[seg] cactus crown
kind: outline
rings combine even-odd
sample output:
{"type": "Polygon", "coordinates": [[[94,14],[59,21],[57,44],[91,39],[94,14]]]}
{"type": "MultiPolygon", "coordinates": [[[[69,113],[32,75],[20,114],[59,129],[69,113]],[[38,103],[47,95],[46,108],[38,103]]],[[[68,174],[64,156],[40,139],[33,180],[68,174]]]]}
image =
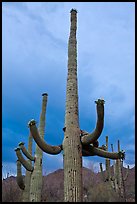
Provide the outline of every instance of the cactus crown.
{"type": "Polygon", "coordinates": [[[70,14],[72,12],[76,12],[77,14],[77,10],[75,9],[71,9],[70,14]]]}
{"type": "Polygon", "coordinates": [[[49,95],[47,93],[43,93],[42,96],[46,95],[47,96],[49,95]]]}
{"type": "Polygon", "coordinates": [[[28,127],[36,124],[36,121],[33,119],[31,119],[28,123],[28,127]]]}
{"type": "Polygon", "coordinates": [[[104,99],[98,99],[98,100],[94,102],[98,105],[99,104],[104,105],[105,103],[104,99]]]}
{"type": "Polygon", "coordinates": [[[18,145],[20,146],[26,144],[24,142],[20,142],[18,145]]]}

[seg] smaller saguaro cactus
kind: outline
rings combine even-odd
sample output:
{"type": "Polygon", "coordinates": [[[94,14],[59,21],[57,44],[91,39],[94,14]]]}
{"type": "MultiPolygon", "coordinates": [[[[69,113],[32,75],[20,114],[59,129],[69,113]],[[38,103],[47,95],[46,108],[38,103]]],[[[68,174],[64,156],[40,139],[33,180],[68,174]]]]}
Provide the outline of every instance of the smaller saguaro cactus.
{"type": "MultiPolygon", "coordinates": [[[[102,176],[103,181],[108,181],[111,185],[112,188],[118,193],[119,193],[120,196],[125,199],[125,187],[124,182],[127,178],[128,174],[129,164],[127,170],[125,177],[123,177],[122,167],[123,161],[123,159],[121,158],[117,158],[119,159],[114,160],[113,169],[113,175],[111,171],[110,171],[110,162],[106,163],[106,171],[107,171],[109,170],[109,173],[107,172],[107,176],[108,175],[109,175],[109,180],[108,177],[105,177],[103,170],[102,163],[100,163],[100,168],[102,176]]],[[[120,147],[120,143],[118,139],[118,152],[121,152],[120,147]]],[[[113,153],[114,151],[113,146],[111,143],[111,147],[113,153]]],[[[106,140],[108,143],[108,138],[106,140]]]]}
{"type": "MultiPolygon", "coordinates": [[[[31,156],[32,152],[32,139],[33,139],[30,133],[28,140],[28,150],[26,150],[26,149],[23,142],[20,142],[18,148],[15,149],[17,157],[18,157],[17,164],[17,183],[20,188],[21,189],[23,190],[22,195],[22,202],[29,202],[30,189],[31,173],[32,172],[30,167],[31,167],[31,161],[34,161],[34,157],[31,156]],[[24,154],[28,159],[29,160],[25,162],[23,159],[24,166],[25,164],[29,164],[27,166],[25,178],[25,182],[22,175],[22,162],[21,164],[23,156],[22,156],[20,151],[21,149],[24,154]]],[[[24,167],[26,168],[25,165],[24,167]]]]}
{"type": "MultiPolygon", "coordinates": [[[[129,164],[127,170],[125,177],[123,175],[123,160],[119,159],[118,159],[115,164],[116,173],[117,177],[117,181],[119,192],[120,197],[124,199],[126,202],[125,187],[125,180],[127,179],[129,170],[129,164]]],[[[120,151],[120,142],[118,139],[118,151],[120,151]]]]}
{"type": "MultiPolygon", "coordinates": [[[[106,158],[105,163],[106,168],[105,175],[104,174],[103,170],[102,163],[100,163],[100,171],[101,169],[102,178],[104,182],[108,182],[110,185],[110,187],[111,185],[113,189],[114,187],[114,179],[111,173],[110,164],[110,159],[108,158],[106,158]]],[[[106,136],[106,151],[108,151],[108,136],[106,136]]]]}
{"type": "MultiPolygon", "coordinates": [[[[31,173],[31,177],[27,178],[29,179],[26,179],[26,183],[29,183],[29,189],[26,191],[29,192],[29,200],[26,201],[35,202],[40,202],[41,200],[42,182],[42,156],[43,152],[42,151],[36,143],[36,147],[35,154],[34,158],[32,155],[32,140],[28,141],[31,145],[29,145],[30,148],[28,152],[27,149],[26,149],[23,142],[20,142],[18,147],[15,149],[18,159],[24,167],[26,170],[26,174],[30,175],[31,173]],[[22,154],[22,153],[28,158],[28,160],[25,160],[22,154]],[[34,161],[34,163],[32,166],[32,161],[34,161]],[[21,154],[21,150],[22,152],[21,154]]],[[[41,138],[40,143],[44,136],[45,126],[45,116],[46,112],[47,98],[48,94],[47,93],[43,93],[42,96],[42,108],[40,116],[39,130],[37,130],[40,138],[41,138]]],[[[32,123],[32,122],[28,125],[30,126],[32,123]]],[[[31,137],[32,139],[32,135],[31,133],[31,137]]]]}
{"type": "MultiPolygon", "coordinates": [[[[31,180],[30,197],[30,202],[41,202],[42,186],[42,161],[43,153],[42,151],[36,143],[35,156],[34,169],[32,173],[31,180]]],[[[38,129],[41,140],[44,136],[45,131],[46,113],[47,101],[48,95],[47,93],[43,93],[42,96],[42,106],[40,115],[39,130],[38,129]]]]}

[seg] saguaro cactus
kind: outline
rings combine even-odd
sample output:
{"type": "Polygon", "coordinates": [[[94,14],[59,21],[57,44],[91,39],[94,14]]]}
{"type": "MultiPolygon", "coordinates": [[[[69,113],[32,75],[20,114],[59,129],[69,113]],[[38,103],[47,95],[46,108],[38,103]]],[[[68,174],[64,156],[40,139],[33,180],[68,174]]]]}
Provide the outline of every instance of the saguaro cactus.
{"type": "MultiPolygon", "coordinates": [[[[112,188],[115,188],[114,179],[115,181],[114,176],[112,176],[110,164],[110,159],[106,158],[105,163],[106,169],[105,174],[107,175],[104,175],[102,164],[101,162],[100,164],[100,168],[103,180],[104,181],[109,183],[112,188]]],[[[108,136],[106,136],[106,151],[108,151],[108,136]]]]}
{"type": "Polygon", "coordinates": [[[105,147],[99,147],[98,141],[97,141],[103,129],[104,121],[104,100],[100,99],[95,101],[97,110],[97,123],[95,129],[92,133],[89,133],[80,129],[79,124],[78,101],[78,95],[77,72],[77,42],[76,38],[77,22],[77,12],[74,8],[71,11],[71,20],[70,33],[68,47],[68,66],[67,85],[66,102],[65,121],[65,125],[63,129],[64,131],[64,139],[62,145],[52,146],[46,143],[40,136],[38,129],[37,129],[35,120],[29,121],[29,125],[31,133],[34,139],[40,148],[45,152],[49,154],[59,154],[63,149],[63,155],[64,161],[63,159],[64,169],[64,202],[78,202],[82,201],[83,194],[82,179],[82,156],[92,156],[96,155],[107,158],[116,159],[125,157],[123,152],[108,152],[105,147]]]}
{"type": "MultiPolygon", "coordinates": [[[[31,178],[29,194],[29,201],[34,202],[40,202],[41,200],[42,182],[42,157],[43,153],[41,149],[36,144],[35,157],[32,156],[26,149],[23,142],[22,141],[17,149],[16,147],[16,153],[18,158],[22,165],[26,168],[27,172],[27,174],[30,174],[31,172],[31,178]],[[30,161],[26,161],[22,155],[20,151],[21,149],[23,153],[29,160],[30,161]],[[34,161],[34,166],[31,165],[31,161],[34,161]]],[[[42,94],[43,97],[42,102],[42,110],[40,116],[40,121],[39,128],[40,138],[42,138],[44,137],[45,125],[45,119],[47,100],[47,93],[42,94]]],[[[29,179],[25,181],[29,183],[29,179]]],[[[32,149],[31,150],[32,152],[32,149]]]]}
{"type": "Polygon", "coordinates": [[[76,17],[77,11],[73,9],[71,11],[71,24],[69,41],[68,50],[68,70],[67,85],[66,102],[65,123],[64,139],[63,143],[64,157],[64,200],[67,202],[78,202],[82,201],[82,150],[82,146],[80,140],[79,116],[78,111],[78,97],[77,76],[77,43],[76,39],[77,19],[77,15],[76,17]]]}
{"type": "MultiPolygon", "coordinates": [[[[30,202],[39,202],[41,201],[42,185],[42,159],[43,153],[41,149],[36,144],[35,156],[34,169],[32,173],[31,179],[30,196],[30,202]]],[[[44,137],[45,127],[46,114],[47,98],[47,93],[42,94],[43,98],[42,99],[42,108],[40,116],[40,120],[39,129],[40,137],[42,138],[44,137]]]]}
{"type": "MultiPolygon", "coordinates": [[[[110,181],[111,179],[110,175],[111,177],[110,172],[110,159],[106,158],[105,163],[106,161],[106,172],[107,176],[106,174],[106,180],[110,181]]],[[[108,151],[108,136],[106,136],[106,151],[108,151]]]]}
{"type": "MultiPolygon", "coordinates": [[[[27,162],[31,165],[32,165],[32,161],[34,161],[34,157],[32,155],[32,139],[33,139],[31,135],[31,133],[29,137],[28,148],[28,152],[26,149],[23,142],[20,142],[19,145],[20,148],[24,154],[28,159],[27,162]]],[[[27,202],[25,201],[29,202],[30,200],[30,189],[31,179],[32,171],[30,171],[26,170],[25,183],[25,188],[23,194],[23,202],[27,202]]]]}
{"type": "MultiPolygon", "coordinates": [[[[125,195],[125,188],[124,181],[127,179],[129,166],[128,164],[127,171],[125,177],[123,177],[123,172],[122,168],[123,164],[123,160],[120,158],[116,160],[114,160],[113,168],[113,172],[114,173],[110,172],[110,163],[106,164],[106,168],[107,176],[105,177],[102,166],[102,163],[100,163],[100,167],[102,175],[102,177],[104,181],[108,181],[111,185],[111,186],[119,195],[119,196],[125,200],[126,200],[125,195]],[[107,172],[109,169],[109,173],[107,172]],[[109,178],[108,180],[108,176],[109,174],[109,178]]],[[[120,152],[120,142],[118,139],[118,152],[120,152]]],[[[111,144],[112,153],[114,151],[113,148],[113,144],[111,144]]]]}
{"type": "Polygon", "coordinates": [[[26,149],[23,142],[19,143],[19,148],[15,149],[16,151],[17,156],[19,156],[19,158],[17,161],[17,182],[20,188],[23,190],[22,195],[22,202],[29,202],[30,188],[31,172],[30,170],[32,170],[31,168],[32,166],[31,161],[34,161],[34,159],[31,155],[31,160],[29,160],[22,163],[26,164],[25,163],[29,165],[28,170],[29,168],[29,172],[26,168],[25,183],[22,175],[22,170],[21,166],[22,164],[20,160],[19,159],[21,159],[21,161],[23,157],[21,156],[20,149],[24,152],[25,155],[26,153],[29,158],[32,153],[32,139],[33,139],[30,133],[29,137],[28,146],[28,152],[26,149]]]}
{"type": "MultiPolygon", "coordinates": [[[[122,199],[123,198],[126,202],[125,187],[125,183],[123,182],[127,179],[129,166],[128,164],[127,172],[124,178],[123,175],[123,161],[120,160],[122,159],[119,159],[117,160],[115,166],[116,164],[117,177],[118,181],[117,184],[118,182],[119,193],[122,199]]],[[[120,142],[118,139],[118,151],[120,151],[120,142]]]]}

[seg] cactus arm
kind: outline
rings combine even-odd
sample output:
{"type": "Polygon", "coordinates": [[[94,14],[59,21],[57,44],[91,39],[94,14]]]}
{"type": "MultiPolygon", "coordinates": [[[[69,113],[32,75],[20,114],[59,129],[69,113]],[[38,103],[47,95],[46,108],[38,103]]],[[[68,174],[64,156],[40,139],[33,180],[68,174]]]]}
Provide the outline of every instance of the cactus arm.
{"type": "Polygon", "coordinates": [[[22,174],[21,167],[21,163],[18,159],[17,161],[17,175],[16,179],[17,183],[21,190],[24,190],[25,188],[25,186],[22,174]]]}
{"type": "Polygon", "coordinates": [[[105,175],[104,175],[102,163],[100,163],[100,170],[101,172],[102,180],[105,181],[105,175]]]}
{"type": "MultiPolygon", "coordinates": [[[[90,145],[82,145],[82,156],[95,156],[95,155],[91,150],[90,145]]],[[[102,147],[98,147],[98,149],[106,150],[106,149],[105,145],[100,146],[102,147]]]]}
{"type": "Polygon", "coordinates": [[[112,152],[114,151],[113,144],[111,144],[111,148],[112,152]]]}
{"type": "Polygon", "coordinates": [[[125,155],[125,153],[121,151],[119,152],[110,152],[102,150],[98,148],[94,147],[90,145],[94,154],[101,157],[112,159],[124,159],[125,155]]]}
{"type": "Polygon", "coordinates": [[[109,152],[99,148],[97,148],[92,145],[83,145],[82,151],[82,155],[85,156],[98,156],[111,159],[124,159],[125,153],[121,151],[119,152],[109,152]]]}
{"type": "Polygon", "coordinates": [[[35,120],[30,120],[32,121],[29,121],[28,125],[29,125],[31,133],[35,141],[40,148],[45,152],[49,154],[54,154],[52,155],[58,154],[62,151],[61,150],[60,146],[52,146],[47,144],[40,136],[38,130],[36,126],[36,124],[35,120]]]}
{"type": "Polygon", "coordinates": [[[22,155],[20,151],[20,148],[19,147],[15,149],[16,154],[18,158],[18,159],[24,167],[25,169],[32,172],[33,170],[33,169],[32,165],[28,164],[30,163],[26,161],[22,155]]]}
{"type": "Polygon", "coordinates": [[[111,180],[110,169],[110,159],[106,158],[106,180],[109,181],[111,180]]]}
{"type": "Polygon", "coordinates": [[[84,135],[81,137],[82,144],[86,144],[84,145],[90,144],[97,140],[101,134],[102,130],[103,130],[104,122],[104,105],[105,101],[100,99],[98,99],[98,100],[94,102],[98,105],[96,106],[97,110],[97,121],[95,130],[90,134],[84,135]]]}
{"type": "Polygon", "coordinates": [[[25,147],[23,142],[21,142],[20,141],[19,146],[25,156],[32,161],[36,160],[35,159],[27,150],[25,147]]]}

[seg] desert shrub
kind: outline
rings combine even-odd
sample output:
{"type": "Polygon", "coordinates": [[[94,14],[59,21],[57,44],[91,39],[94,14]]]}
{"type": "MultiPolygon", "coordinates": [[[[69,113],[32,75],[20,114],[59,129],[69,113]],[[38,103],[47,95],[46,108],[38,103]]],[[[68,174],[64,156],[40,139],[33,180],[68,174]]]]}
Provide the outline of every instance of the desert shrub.
{"type": "Polygon", "coordinates": [[[100,183],[98,184],[93,187],[89,187],[88,194],[88,202],[117,202],[119,201],[119,197],[117,193],[114,191],[115,190],[111,188],[108,183],[100,183]]]}
{"type": "Polygon", "coordinates": [[[7,178],[5,182],[4,181],[3,179],[2,183],[2,202],[21,202],[21,198],[22,192],[19,188],[15,180],[15,177],[14,179],[11,175],[11,177],[7,178]]]}

